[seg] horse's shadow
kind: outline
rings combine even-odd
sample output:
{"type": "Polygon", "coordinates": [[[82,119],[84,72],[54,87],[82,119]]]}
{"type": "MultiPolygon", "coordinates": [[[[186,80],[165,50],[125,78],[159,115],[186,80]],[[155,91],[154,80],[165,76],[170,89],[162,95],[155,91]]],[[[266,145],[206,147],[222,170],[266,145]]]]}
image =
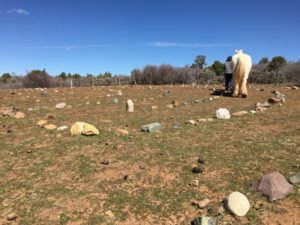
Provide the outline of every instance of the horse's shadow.
{"type": "Polygon", "coordinates": [[[212,92],[214,93],[210,93],[212,94],[210,95],[217,96],[232,97],[232,93],[230,91],[226,91],[222,89],[217,89],[212,92]]]}

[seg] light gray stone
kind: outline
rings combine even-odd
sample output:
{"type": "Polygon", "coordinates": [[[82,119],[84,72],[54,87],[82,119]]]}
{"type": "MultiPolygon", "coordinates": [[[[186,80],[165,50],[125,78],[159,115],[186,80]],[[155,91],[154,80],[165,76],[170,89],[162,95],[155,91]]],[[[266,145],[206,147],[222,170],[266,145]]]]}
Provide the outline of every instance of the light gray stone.
{"type": "Polygon", "coordinates": [[[141,127],[141,131],[152,133],[150,132],[156,132],[161,130],[161,124],[156,122],[154,123],[148,124],[141,127]]]}
{"type": "Polygon", "coordinates": [[[134,112],[134,104],[132,100],[130,99],[126,101],[126,111],[129,112],[134,112]]]}
{"type": "Polygon", "coordinates": [[[64,102],[56,104],[56,106],[55,106],[57,109],[61,109],[65,107],[67,105],[65,104],[67,103],[64,102]]]}
{"type": "Polygon", "coordinates": [[[219,108],[221,109],[216,110],[216,117],[219,119],[230,119],[230,113],[227,109],[223,108],[219,108]]]}
{"type": "Polygon", "coordinates": [[[290,182],[293,184],[300,184],[300,172],[297,173],[289,178],[290,182]]]}
{"type": "Polygon", "coordinates": [[[228,196],[227,201],[227,206],[228,208],[234,215],[239,216],[245,216],[249,210],[250,208],[250,204],[246,196],[239,192],[233,192],[228,196]]]}

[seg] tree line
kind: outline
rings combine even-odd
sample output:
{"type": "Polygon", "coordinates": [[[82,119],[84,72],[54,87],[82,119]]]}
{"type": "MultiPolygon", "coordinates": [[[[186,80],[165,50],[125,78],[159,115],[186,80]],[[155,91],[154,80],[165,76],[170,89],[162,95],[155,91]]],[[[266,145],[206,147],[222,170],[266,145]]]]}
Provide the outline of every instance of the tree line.
{"type": "MultiPolygon", "coordinates": [[[[194,62],[190,65],[187,65],[183,67],[177,67],[167,64],[157,66],[155,65],[147,65],[142,69],[136,68],[132,70],[130,76],[122,75],[112,75],[112,73],[108,72],[101,73],[97,75],[89,74],[83,76],[78,73],[73,74],[63,72],[56,76],[52,76],[47,73],[46,70],[32,70],[24,76],[18,76],[8,73],[3,73],[0,79],[0,88],[12,88],[59,87],[82,86],[100,86],[117,85],[140,84],[145,85],[149,84],[153,85],[174,84],[189,84],[193,83],[202,84],[215,84],[224,82],[224,74],[223,63],[218,60],[214,61],[212,65],[207,66],[206,60],[206,56],[202,55],[195,56],[194,62]]],[[[270,61],[267,57],[263,57],[258,64],[254,64],[252,70],[248,79],[249,83],[300,83],[300,61],[294,62],[289,62],[282,56],[275,56],[270,61]]]]}

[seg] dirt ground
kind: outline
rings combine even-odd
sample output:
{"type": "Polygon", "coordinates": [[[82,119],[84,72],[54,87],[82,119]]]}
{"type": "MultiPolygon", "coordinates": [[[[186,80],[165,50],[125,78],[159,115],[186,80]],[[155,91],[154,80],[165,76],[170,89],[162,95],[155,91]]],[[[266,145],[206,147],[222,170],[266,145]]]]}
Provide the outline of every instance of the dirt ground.
{"type": "Polygon", "coordinates": [[[198,216],[208,215],[218,217],[218,224],[233,224],[300,225],[300,185],[294,185],[292,193],[280,200],[269,202],[267,198],[249,189],[252,182],[271,172],[281,172],[287,179],[300,170],[300,91],[286,86],[250,85],[248,98],[235,98],[225,95],[219,96],[222,86],[207,86],[175,85],[173,86],[136,86],[67,88],[47,89],[48,97],[41,96],[41,89],[0,90],[0,107],[14,107],[25,114],[25,118],[18,119],[7,116],[0,116],[0,224],[44,225],[63,224],[69,225],[124,224],[189,224],[198,216]],[[237,217],[224,210],[222,201],[233,191],[238,191],[246,195],[252,207],[245,217],[237,217]],[[70,127],[77,121],[88,122],[100,130],[100,136],[71,136],[70,127]],[[275,90],[286,95],[286,102],[274,104],[264,112],[251,114],[256,102],[263,103],[273,96],[275,90]],[[215,119],[215,111],[220,108],[227,108],[230,112],[247,111],[246,115],[232,117],[228,120],[215,119]],[[53,124],[59,127],[65,125],[69,129],[62,131],[45,129],[35,124],[40,120],[48,118],[48,124],[53,124]],[[158,121],[162,126],[162,131],[153,133],[141,132],[141,126],[158,121]],[[205,198],[210,199],[210,204],[203,210],[191,203],[205,198]],[[125,111],[125,103],[128,98],[134,101],[135,112],[131,113],[125,111]],[[213,118],[213,121],[199,122],[194,125],[184,123],[188,120],[196,120],[201,118],[213,118]],[[203,168],[203,173],[196,174],[191,172],[194,165],[203,168]],[[166,107],[174,100],[179,101],[179,106],[172,108],[166,107]],[[16,219],[9,221],[6,217],[11,213],[16,213],[16,219]],[[55,104],[65,102],[67,107],[56,109],[55,104]],[[118,134],[117,129],[127,130],[129,135],[118,134]],[[198,159],[204,160],[202,164],[198,164],[198,159]],[[113,102],[113,98],[118,98],[118,103],[113,102]],[[198,179],[199,185],[192,185],[198,179]],[[200,103],[194,102],[199,99],[204,101],[200,103]],[[109,164],[103,165],[106,160],[109,164]]]}

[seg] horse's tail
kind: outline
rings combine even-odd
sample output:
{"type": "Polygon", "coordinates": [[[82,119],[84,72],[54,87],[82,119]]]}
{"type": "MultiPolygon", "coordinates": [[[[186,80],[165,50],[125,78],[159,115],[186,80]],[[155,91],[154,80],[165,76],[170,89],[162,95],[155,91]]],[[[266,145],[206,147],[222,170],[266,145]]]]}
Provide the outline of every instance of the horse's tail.
{"type": "Polygon", "coordinates": [[[237,63],[234,71],[235,77],[239,79],[242,78],[245,72],[245,63],[241,60],[243,60],[240,56],[237,61],[237,63]]]}

